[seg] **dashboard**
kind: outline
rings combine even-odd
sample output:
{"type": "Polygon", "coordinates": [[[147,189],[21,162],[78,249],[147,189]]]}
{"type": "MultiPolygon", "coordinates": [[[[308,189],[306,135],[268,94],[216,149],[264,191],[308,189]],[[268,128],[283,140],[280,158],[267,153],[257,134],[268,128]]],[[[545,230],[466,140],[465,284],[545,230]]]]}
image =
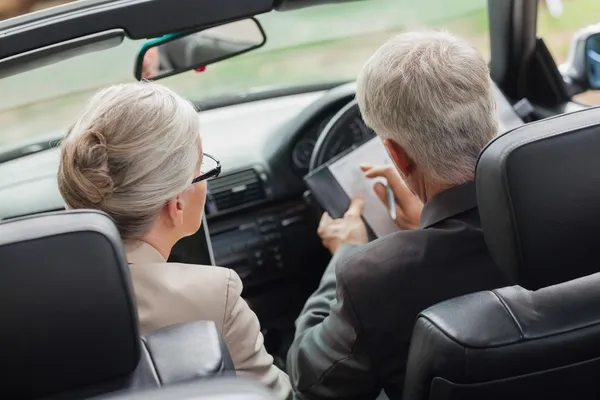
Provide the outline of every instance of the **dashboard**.
{"type": "MultiPolygon", "coordinates": [[[[317,286],[330,255],[322,246],[316,232],[319,215],[304,199],[305,186],[302,179],[308,171],[315,147],[335,116],[354,99],[355,83],[349,83],[333,87],[317,88],[309,92],[278,95],[202,111],[199,115],[204,149],[221,160],[222,175],[208,182],[204,227],[197,234],[181,240],[172,251],[171,261],[204,264],[210,263],[235,270],[244,282],[244,296],[261,320],[267,348],[281,366],[289,344],[293,338],[294,320],[307,298],[317,286]],[[207,248],[213,251],[207,255],[207,248]]],[[[0,164],[0,220],[65,209],[57,187],[56,177],[59,161],[59,149],[54,146],[43,147],[44,143],[58,143],[60,136],[45,137],[43,143],[30,142],[18,149],[20,156],[0,164]],[[27,152],[30,147],[38,151],[27,152]]],[[[324,150],[325,161],[364,141],[373,135],[357,114],[344,120],[344,125],[335,127],[342,133],[331,140],[324,150]]]]}
{"type": "MultiPolygon", "coordinates": [[[[297,172],[303,176],[308,172],[311,159],[313,152],[321,134],[327,129],[330,121],[337,113],[339,109],[335,108],[327,113],[313,126],[309,129],[295,145],[292,152],[292,161],[297,172]]],[[[353,146],[362,143],[373,135],[371,131],[366,127],[363,121],[358,114],[346,120],[340,129],[344,130],[347,134],[343,136],[338,136],[329,144],[325,150],[324,161],[327,161],[344,152],[353,146]]]]}
{"type": "Polygon", "coordinates": [[[308,172],[309,165],[312,154],[320,133],[322,132],[337,110],[326,113],[322,119],[308,129],[299,141],[295,145],[292,152],[292,161],[294,166],[299,173],[308,172]]]}

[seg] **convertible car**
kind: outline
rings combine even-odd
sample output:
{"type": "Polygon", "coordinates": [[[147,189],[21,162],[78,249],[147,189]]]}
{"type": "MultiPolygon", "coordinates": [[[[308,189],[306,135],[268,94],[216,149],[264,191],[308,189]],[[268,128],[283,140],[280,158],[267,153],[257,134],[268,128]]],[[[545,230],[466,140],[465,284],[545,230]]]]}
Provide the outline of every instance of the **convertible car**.
{"type": "MultiPolygon", "coordinates": [[[[51,246],[57,259],[24,275],[2,272],[22,257],[0,250],[0,314],[3,324],[16,323],[31,343],[46,343],[37,336],[59,337],[61,332],[43,332],[44,325],[31,325],[41,330],[34,332],[22,318],[59,318],[70,330],[57,348],[75,343],[76,355],[54,360],[58,353],[48,350],[38,355],[13,342],[20,337],[18,329],[1,329],[2,356],[0,365],[15,372],[0,377],[0,393],[10,398],[35,398],[90,385],[92,379],[56,384],[69,372],[88,377],[108,369],[107,381],[138,367],[139,345],[127,361],[117,361],[129,350],[121,343],[138,334],[120,336],[112,330],[131,321],[115,310],[121,301],[131,307],[131,297],[113,299],[96,286],[115,277],[98,272],[87,278],[84,270],[108,262],[67,232],[91,226],[108,237],[115,231],[95,223],[97,215],[61,214],[65,207],[57,189],[58,145],[78,107],[94,88],[129,79],[158,79],[189,97],[199,108],[205,150],[221,159],[222,174],[208,183],[208,196],[202,230],[178,243],[170,259],[181,262],[216,265],[234,269],[244,281],[244,296],[260,319],[267,350],[274,356],[276,364],[285,370],[286,353],[294,337],[294,322],[304,303],[315,288],[330,257],[316,234],[318,219],[326,205],[317,202],[302,178],[375,135],[363,123],[356,103],[353,78],[362,62],[387,36],[412,26],[443,27],[445,8],[428,23],[393,25],[392,19],[404,20],[400,9],[443,7],[444,1],[425,1],[426,6],[380,0],[369,0],[323,5],[321,0],[79,0],[0,21],[0,221],[0,248],[13,240],[46,232],[70,238],[57,244],[28,242],[18,251],[45,254],[51,246]],[[178,61],[175,56],[148,71],[151,49],[166,57],[168,46],[191,38],[196,54],[178,61]],[[312,30],[326,30],[329,23],[333,35],[320,45],[340,40],[337,49],[324,47],[317,55],[302,36],[312,30]],[[76,299],[50,292],[43,285],[57,275],[68,277],[60,282],[81,285],[76,299]],[[296,31],[297,43],[286,42],[284,31],[296,14],[318,21],[296,31]],[[343,22],[350,20],[369,26],[357,16],[364,12],[365,19],[392,15],[378,32],[343,22]],[[88,339],[81,338],[91,330],[65,320],[71,318],[97,328],[98,320],[107,321],[109,313],[118,319],[88,339]],[[66,309],[64,316],[39,315],[41,304],[56,302],[58,297],[66,309]],[[116,349],[94,348],[95,336],[113,336],[116,349]],[[90,305],[92,315],[67,311],[78,301],[90,305]],[[85,364],[81,359],[87,351],[99,363],[85,364]],[[239,41],[228,43],[219,33],[228,33],[239,41]],[[40,282],[21,290],[24,279],[40,282]],[[244,22],[246,28],[224,29],[244,22]]],[[[564,58],[556,61],[551,49],[554,36],[541,37],[538,31],[539,16],[546,12],[544,2],[511,0],[474,1],[462,7],[485,27],[477,37],[479,49],[488,54],[500,119],[505,128],[525,127],[589,109],[585,96],[598,88],[600,26],[583,26],[562,45],[570,50],[564,58]]],[[[200,384],[197,392],[209,397],[251,395],[233,383],[214,390],[200,384]]],[[[142,352],[160,362],[159,342],[166,339],[160,335],[142,340],[142,352]]],[[[164,389],[167,398],[192,398],[194,388],[186,387],[177,392],[164,389]]],[[[193,327],[210,343],[220,343],[202,326],[193,327]]],[[[564,9],[578,8],[578,0],[565,1],[564,9]]],[[[448,24],[463,34],[460,21],[448,24]]],[[[105,394],[124,386],[106,386],[105,394]]],[[[81,399],[93,392],[77,392],[81,399]]],[[[256,396],[269,396],[258,389],[256,396]]]]}

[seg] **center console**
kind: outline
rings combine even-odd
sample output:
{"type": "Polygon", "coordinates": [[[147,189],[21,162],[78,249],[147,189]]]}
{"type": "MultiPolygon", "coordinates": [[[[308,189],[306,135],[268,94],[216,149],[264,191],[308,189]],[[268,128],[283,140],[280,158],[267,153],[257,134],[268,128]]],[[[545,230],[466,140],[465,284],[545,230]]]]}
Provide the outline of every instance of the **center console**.
{"type": "MultiPolygon", "coordinates": [[[[243,281],[245,290],[299,273],[303,274],[311,269],[313,258],[305,249],[310,248],[322,248],[315,233],[309,210],[305,202],[289,202],[274,206],[264,207],[253,212],[246,212],[242,215],[204,221],[200,230],[194,235],[180,240],[173,249],[169,261],[226,267],[235,270],[243,281]]],[[[318,259],[324,254],[315,254],[318,259]]]]}
{"type": "Polygon", "coordinates": [[[305,242],[312,240],[319,244],[313,227],[309,220],[309,211],[306,205],[301,202],[297,203],[293,202],[261,209],[253,213],[246,213],[242,216],[221,221],[211,221],[209,228],[210,232],[216,265],[231,268],[236,271],[243,281],[247,291],[253,287],[309,270],[311,258],[306,255],[305,247],[312,245],[305,242]]]}

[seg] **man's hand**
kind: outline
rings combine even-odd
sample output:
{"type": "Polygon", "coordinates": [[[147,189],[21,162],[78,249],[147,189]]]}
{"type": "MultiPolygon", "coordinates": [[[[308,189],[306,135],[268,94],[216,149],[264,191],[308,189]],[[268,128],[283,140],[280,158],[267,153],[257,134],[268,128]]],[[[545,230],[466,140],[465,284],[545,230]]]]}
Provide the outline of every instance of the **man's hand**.
{"type": "MultiPolygon", "coordinates": [[[[396,222],[399,227],[403,229],[413,229],[418,227],[419,222],[423,205],[421,201],[408,187],[396,169],[391,165],[361,165],[362,170],[368,178],[382,177],[386,179],[394,194],[396,211],[396,222]]],[[[379,182],[374,185],[374,190],[381,201],[389,208],[387,199],[386,186],[379,182]]]]}
{"type": "Polygon", "coordinates": [[[342,218],[336,219],[332,219],[328,213],[324,213],[319,224],[318,233],[325,247],[333,254],[341,244],[365,244],[369,241],[366,226],[361,217],[364,206],[364,200],[357,198],[352,200],[349,208],[342,218]]]}

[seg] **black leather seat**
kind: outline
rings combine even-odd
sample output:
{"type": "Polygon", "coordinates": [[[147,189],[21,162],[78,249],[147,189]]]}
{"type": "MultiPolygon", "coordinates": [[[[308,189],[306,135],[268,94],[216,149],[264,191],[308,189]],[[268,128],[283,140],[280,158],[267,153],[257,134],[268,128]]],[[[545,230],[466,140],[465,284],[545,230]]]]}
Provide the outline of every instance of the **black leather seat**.
{"type": "Polygon", "coordinates": [[[597,233],[600,219],[600,109],[596,108],[554,118],[523,126],[494,140],[480,155],[476,176],[477,192],[484,234],[490,250],[497,264],[520,285],[459,297],[434,306],[422,312],[417,319],[410,348],[403,399],[600,399],[600,273],[600,247],[597,233]]]}
{"type": "Polygon", "coordinates": [[[228,373],[234,370],[229,354],[212,322],[204,321],[165,328],[141,339],[138,332],[137,314],[126,261],[118,232],[108,215],[93,211],[70,211],[17,219],[0,224],[0,373],[0,398],[85,398],[103,393],[160,386],[228,373]]]}
{"type": "Polygon", "coordinates": [[[274,394],[262,385],[256,382],[241,378],[216,378],[209,381],[198,383],[189,383],[176,385],[166,388],[154,389],[99,397],[98,400],[209,400],[217,399],[238,400],[275,400],[274,394]]]}

